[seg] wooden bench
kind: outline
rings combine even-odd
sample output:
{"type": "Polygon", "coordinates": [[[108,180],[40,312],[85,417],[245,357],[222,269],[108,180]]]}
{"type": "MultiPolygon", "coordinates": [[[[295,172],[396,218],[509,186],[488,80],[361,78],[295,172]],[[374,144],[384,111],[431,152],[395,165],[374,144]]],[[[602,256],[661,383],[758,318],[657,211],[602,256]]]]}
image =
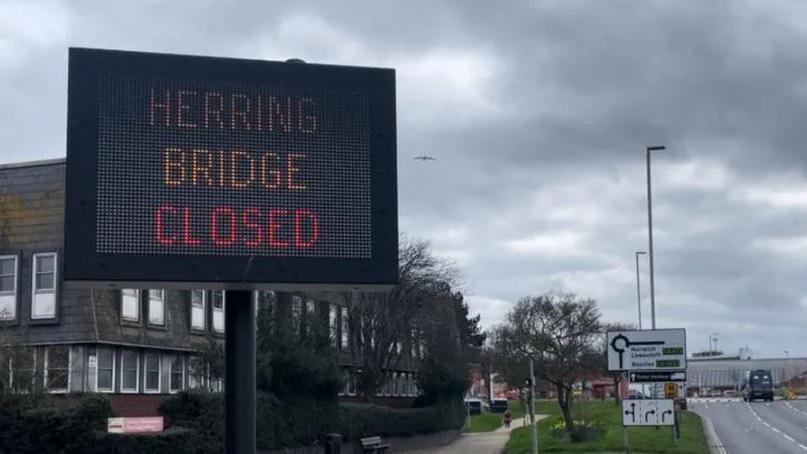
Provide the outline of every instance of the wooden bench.
{"type": "Polygon", "coordinates": [[[360,442],[364,453],[385,453],[390,447],[390,445],[382,445],[382,441],[380,436],[361,438],[360,442]]]}

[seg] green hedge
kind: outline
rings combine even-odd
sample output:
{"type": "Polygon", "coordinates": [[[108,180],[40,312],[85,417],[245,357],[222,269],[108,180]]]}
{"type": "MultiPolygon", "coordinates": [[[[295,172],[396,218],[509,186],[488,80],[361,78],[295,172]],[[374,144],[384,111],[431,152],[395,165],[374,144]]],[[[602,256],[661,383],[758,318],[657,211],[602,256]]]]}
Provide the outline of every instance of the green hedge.
{"type": "MultiPolygon", "coordinates": [[[[465,414],[462,402],[446,403],[424,408],[396,409],[381,406],[304,400],[287,400],[281,401],[271,394],[259,393],[257,404],[257,448],[264,449],[309,445],[332,432],[341,433],[345,439],[356,439],[367,435],[405,436],[458,428],[463,425],[465,414]]],[[[223,447],[224,413],[222,396],[218,394],[194,392],[182,392],[163,401],[159,410],[166,418],[167,425],[189,427],[197,431],[201,439],[201,452],[207,454],[221,451],[223,447]]]]}
{"type": "Polygon", "coordinates": [[[92,451],[85,451],[99,454],[103,453],[122,454],[156,454],[160,453],[183,454],[195,454],[200,452],[201,446],[201,440],[196,431],[187,428],[173,427],[160,433],[131,435],[127,434],[111,434],[104,432],[96,432],[92,451]]]}
{"type": "Polygon", "coordinates": [[[108,398],[102,395],[88,395],[80,398],[47,398],[35,399],[30,397],[4,396],[0,405],[0,441],[7,452],[20,453],[59,453],[90,452],[95,446],[95,432],[106,428],[107,418],[113,415],[111,404],[108,398]],[[36,408],[29,407],[37,404],[36,408]]]}
{"type": "Polygon", "coordinates": [[[461,401],[453,403],[442,403],[428,407],[404,409],[397,409],[374,405],[345,403],[340,405],[339,414],[339,432],[347,439],[357,439],[364,436],[376,435],[387,436],[407,436],[460,428],[464,423],[465,411],[461,401]]]}

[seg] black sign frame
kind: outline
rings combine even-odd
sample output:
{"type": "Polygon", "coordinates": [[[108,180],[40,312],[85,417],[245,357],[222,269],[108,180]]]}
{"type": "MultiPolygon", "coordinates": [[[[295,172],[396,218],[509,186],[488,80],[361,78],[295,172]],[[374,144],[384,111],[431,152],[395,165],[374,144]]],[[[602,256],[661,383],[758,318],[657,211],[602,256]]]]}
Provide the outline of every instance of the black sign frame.
{"type": "Polygon", "coordinates": [[[687,382],[686,370],[678,370],[676,371],[632,371],[628,372],[628,378],[631,383],[647,383],[670,382],[687,382]],[[683,374],[683,377],[673,377],[678,374],[683,374]]]}
{"type": "Polygon", "coordinates": [[[395,87],[395,72],[391,69],[250,60],[79,48],[70,48],[69,56],[66,197],[64,275],[66,285],[73,287],[93,287],[158,286],[162,288],[192,288],[332,290],[354,288],[388,288],[398,282],[398,237],[395,87]],[[146,254],[101,254],[96,252],[97,176],[98,171],[99,79],[103,74],[211,82],[234,81],[264,86],[275,84],[304,89],[338,90],[355,89],[366,93],[369,103],[370,155],[371,257],[366,259],[207,255],[194,256],[146,254]]]}

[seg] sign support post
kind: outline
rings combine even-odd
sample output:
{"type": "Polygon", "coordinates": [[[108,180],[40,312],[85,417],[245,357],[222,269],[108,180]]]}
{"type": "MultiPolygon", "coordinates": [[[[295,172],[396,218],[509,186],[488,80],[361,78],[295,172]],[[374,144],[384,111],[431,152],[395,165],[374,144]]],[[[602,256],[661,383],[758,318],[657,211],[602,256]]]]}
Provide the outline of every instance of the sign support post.
{"type": "Polygon", "coordinates": [[[225,453],[230,454],[254,454],[256,450],[256,330],[255,304],[252,291],[228,291],[225,307],[225,329],[226,333],[225,350],[226,369],[225,374],[225,453]]]}

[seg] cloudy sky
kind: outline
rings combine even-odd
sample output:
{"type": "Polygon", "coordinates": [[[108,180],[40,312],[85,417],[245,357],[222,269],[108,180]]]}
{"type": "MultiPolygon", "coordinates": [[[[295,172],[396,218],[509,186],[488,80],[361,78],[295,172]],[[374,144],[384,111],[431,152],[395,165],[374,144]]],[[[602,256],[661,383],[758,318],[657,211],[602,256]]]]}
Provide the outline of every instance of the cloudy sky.
{"type": "MultiPolygon", "coordinates": [[[[80,46],[277,60],[298,57],[310,62],[391,67],[397,70],[400,215],[401,229],[412,237],[430,239],[439,252],[455,260],[464,274],[472,310],[481,312],[485,324],[496,323],[519,297],[552,289],[572,291],[598,300],[605,320],[637,323],[634,251],[647,249],[645,145],[664,144],[669,150],[653,156],[657,326],[687,328],[690,351],[706,348],[709,333],[720,333],[719,346],[731,353],[748,343],[757,356],[807,355],[807,51],[807,4],[799,1],[482,1],[362,1],[222,2],[216,1],[160,2],[2,0],[0,14],[0,163],[65,156],[67,46],[80,46]],[[425,163],[411,158],[426,153],[439,159],[425,163]]],[[[641,261],[643,296],[648,294],[647,262],[641,261]]]]}

